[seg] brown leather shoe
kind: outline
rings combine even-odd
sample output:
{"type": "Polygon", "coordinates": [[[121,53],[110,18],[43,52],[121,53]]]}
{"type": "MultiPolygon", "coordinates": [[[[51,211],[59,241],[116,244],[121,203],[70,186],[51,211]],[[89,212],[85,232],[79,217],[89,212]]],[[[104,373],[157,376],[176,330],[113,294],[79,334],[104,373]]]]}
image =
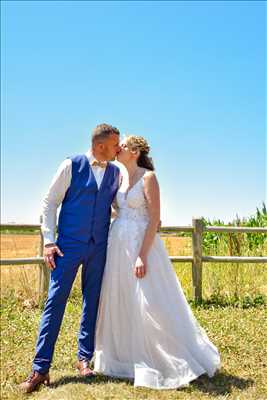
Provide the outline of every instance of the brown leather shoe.
{"type": "Polygon", "coordinates": [[[48,386],[49,386],[50,382],[50,378],[48,373],[44,374],[40,374],[40,373],[36,371],[32,371],[32,372],[26,380],[20,384],[20,388],[26,393],[30,393],[34,391],[41,383],[43,383],[48,386]]]}
{"type": "Polygon", "coordinates": [[[76,365],[78,370],[79,370],[81,376],[87,377],[91,377],[96,375],[96,374],[89,366],[89,361],[87,360],[79,360],[76,365]]]}

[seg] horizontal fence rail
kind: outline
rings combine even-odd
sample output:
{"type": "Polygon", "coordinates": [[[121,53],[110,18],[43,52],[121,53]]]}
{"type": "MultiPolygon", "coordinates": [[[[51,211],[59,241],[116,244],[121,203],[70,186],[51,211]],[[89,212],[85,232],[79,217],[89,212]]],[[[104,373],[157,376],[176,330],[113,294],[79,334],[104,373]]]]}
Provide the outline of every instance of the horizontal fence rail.
{"type": "Polygon", "coordinates": [[[1,259],[0,262],[1,265],[11,265],[9,266],[16,265],[22,265],[39,264],[44,263],[44,258],[42,257],[33,257],[31,258],[17,258],[1,259]]]}
{"type": "MultiPolygon", "coordinates": [[[[182,232],[190,232],[192,235],[192,256],[170,256],[169,259],[173,262],[187,262],[192,264],[192,276],[193,296],[196,301],[202,301],[202,266],[203,262],[236,263],[267,263],[267,257],[262,257],[226,256],[206,256],[202,254],[203,248],[202,250],[203,233],[206,232],[231,233],[262,233],[267,235],[267,228],[261,227],[244,227],[222,226],[204,226],[203,222],[201,218],[192,218],[192,226],[169,226],[161,227],[160,232],[162,234],[172,234],[182,232]]],[[[38,230],[41,238],[40,245],[39,254],[37,257],[25,258],[18,258],[0,259],[0,265],[39,265],[39,299],[41,300],[46,296],[47,292],[50,272],[44,263],[43,252],[43,237],[41,233],[41,224],[0,224],[1,231],[6,230],[10,231],[24,229],[31,229],[38,230]]]]}
{"type": "Polygon", "coordinates": [[[267,263],[267,257],[255,257],[251,256],[247,257],[237,256],[202,256],[202,261],[205,262],[216,262],[239,263],[267,263]]]}
{"type": "Polygon", "coordinates": [[[259,227],[235,227],[229,226],[225,227],[219,226],[206,226],[208,227],[204,227],[204,231],[215,232],[229,232],[234,233],[238,232],[245,233],[263,233],[267,234],[267,228],[259,227]]]}

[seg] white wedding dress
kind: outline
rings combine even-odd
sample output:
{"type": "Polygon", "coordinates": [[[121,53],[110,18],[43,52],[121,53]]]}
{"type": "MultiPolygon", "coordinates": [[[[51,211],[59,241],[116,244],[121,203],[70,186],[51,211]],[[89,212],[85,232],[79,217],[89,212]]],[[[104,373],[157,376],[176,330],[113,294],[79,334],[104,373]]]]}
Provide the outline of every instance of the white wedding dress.
{"type": "Polygon", "coordinates": [[[134,379],[134,385],[158,389],[174,389],[185,385],[206,372],[211,378],[220,365],[220,357],[217,349],[209,340],[205,332],[197,322],[186,299],[159,234],[156,234],[147,259],[147,272],[144,278],[136,278],[134,274],[134,266],[140,250],[148,221],[148,216],[143,188],[143,177],[126,193],[120,189],[117,194],[117,203],[119,207],[118,216],[112,223],[109,234],[106,266],[103,279],[96,332],[96,346],[94,367],[95,371],[110,376],[134,379]]]}

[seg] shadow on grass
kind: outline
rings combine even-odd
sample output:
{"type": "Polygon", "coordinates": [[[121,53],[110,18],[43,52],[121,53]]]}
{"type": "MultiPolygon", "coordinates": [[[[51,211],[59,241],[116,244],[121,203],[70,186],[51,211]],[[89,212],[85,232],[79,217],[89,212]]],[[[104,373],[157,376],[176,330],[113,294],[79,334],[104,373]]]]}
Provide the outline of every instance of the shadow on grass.
{"type": "MultiPolygon", "coordinates": [[[[255,382],[251,379],[245,379],[229,374],[225,372],[218,372],[213,378],[209,378],[207,375],[203,375],[194,381],[189,384],[189,386],[178,389],[180,391],[188,392],[192,392],[192,389],[198,391],[208,394],[217,395],[226,395],[231,393],[233,389],[245,390],[255,382]]],[[[55,381],[51,383],[50,388],[54,389],[62,385],[66,385],[70,383],[75,384],[75,383],[86,384],[93,384],[118,383],[118,384],[123,382],[133,386],[133,380],[127,379],[122,379],[110,377],[102,375],[98,375],[94,377],[68,376],[62,377],[55,381]]]]}
{"type": "Polygon", "coordinates": [[[194,381],[190,383],[191,388],[193,388],[204,393],[215,395],[226,395],[231,393],[233,389],[237,389],[242,390],[246,389],[254,384],[253,379],[246,379],[235,376],[222,371],[217,373],[213,378],[209,378],[207,375],[203,375],[194,381]]]}
{"type": "Polygon", "coordinates": [[[70,383],[75,384],[102,384],[111,382],[114,383],[119,383],[117,384],[124,382],[129,384],[133,384],[133,380],[128,379],[116,378],[106,376],[102,375],[98,375],[91,377],[74,376],[68,375],[70,376],[66,376],[59,378],[59,379],[52,382],[51,383],[49,387],[53,389],[54,389],[62,385],[66,385],[70,383]]]}

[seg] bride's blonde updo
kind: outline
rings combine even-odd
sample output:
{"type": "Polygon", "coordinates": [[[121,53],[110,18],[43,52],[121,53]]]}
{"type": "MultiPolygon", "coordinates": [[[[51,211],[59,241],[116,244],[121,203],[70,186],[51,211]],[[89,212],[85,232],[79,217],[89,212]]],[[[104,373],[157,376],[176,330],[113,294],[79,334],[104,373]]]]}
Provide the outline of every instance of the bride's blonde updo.
{"type": "Polygon", "coordinates": [[[139,150],[140,152],[139,158],[137,160],[137,165],[140,167],[145,168],[149,170],[154,170],[154,167],[153,162],[151,157],[148,157],[149,151],[150,151],[150,147],[147,141],[141,136],[138,136],[130,135],[126,137],[126,142],[127,146],[129,149],[134,151],[139,150]]]}

